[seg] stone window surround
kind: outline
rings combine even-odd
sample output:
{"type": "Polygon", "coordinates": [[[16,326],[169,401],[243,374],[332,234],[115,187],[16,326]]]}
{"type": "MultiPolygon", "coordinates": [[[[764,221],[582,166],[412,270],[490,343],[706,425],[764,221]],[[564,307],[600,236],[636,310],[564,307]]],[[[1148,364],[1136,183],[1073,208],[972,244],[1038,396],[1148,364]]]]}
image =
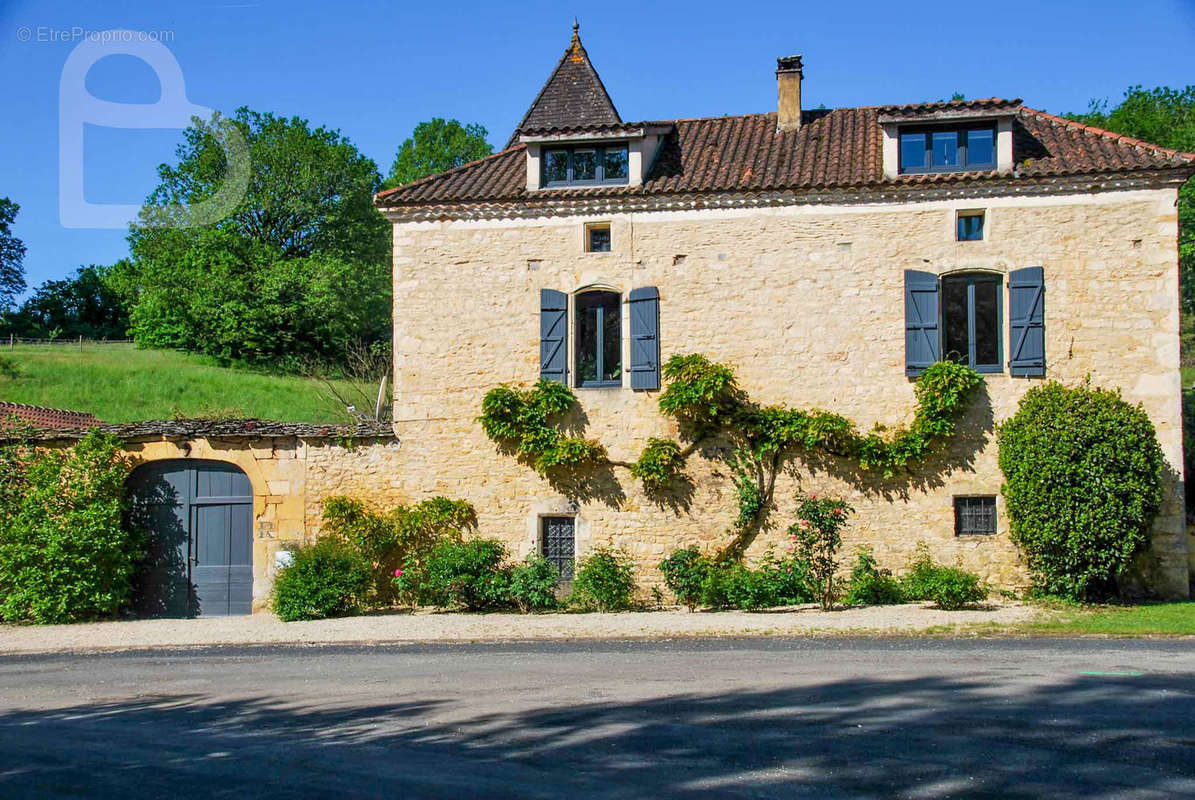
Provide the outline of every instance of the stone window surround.
{"type": "Polygon", "coordinates": [[[630,357],[630,324],[628,302],[630,288],[624,288],[606,278],[588,281],[568,292],[568,316],[569,322],[566,341],[567,351],[569,383],[570,388],[577,392],[606,392],[630,389],[630,371],[627,367],[630,357]],[[593,291],[604,291],[618,293],[620,298],[620,350],[623,367],[620,378],[621,386],[582,387],[576,384],[577,379],[575,338],[576,300],[579,295],[593,291]]]}
{"type": "Polygon", "coordinates": [[[525,519],[525,536],[521,545],[521,551],[515,554],[522,560],[533,554],[542,554],[542,520],[546,517],[573,517],[575,526],[574,532],[575,540],[574,561],[576,562],[592,548],[593,539],[591,525],[576,502],[557,496],[533,502],[525,519]]]}

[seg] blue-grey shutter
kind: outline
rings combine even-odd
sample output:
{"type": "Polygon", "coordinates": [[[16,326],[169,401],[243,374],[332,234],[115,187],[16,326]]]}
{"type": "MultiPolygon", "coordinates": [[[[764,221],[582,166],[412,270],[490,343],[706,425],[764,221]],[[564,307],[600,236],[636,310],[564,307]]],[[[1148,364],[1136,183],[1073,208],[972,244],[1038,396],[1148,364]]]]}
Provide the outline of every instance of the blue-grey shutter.
{"type": "Polygon", "coordinates": [[[1013,270],[1009,276],[1010,332],[1010,376],[1045,376],[1044,327],[1044,272],[1042,266],[1013,270]]]}
{"type": "Polygon", "coordinates": [[[552,380],[567,384],[567,297],[565,293],[549,289],[541,289],[540,330],[540,379],[552,380]]]}
{"type": "Polygon", "coordinates": [[[641,390],[655,390],[660,388],[659,326],[659,294],[656,287],[640,287],[632,290],[629,296],[629,304],[631,347],[631,388],[641,390]]]}
{"type": "Polygon", "coordinates": [[[912,270],[905,270],[906,362],[906,375],[916,376],[939,359],[939,280],[935,274],[912,270]]]}

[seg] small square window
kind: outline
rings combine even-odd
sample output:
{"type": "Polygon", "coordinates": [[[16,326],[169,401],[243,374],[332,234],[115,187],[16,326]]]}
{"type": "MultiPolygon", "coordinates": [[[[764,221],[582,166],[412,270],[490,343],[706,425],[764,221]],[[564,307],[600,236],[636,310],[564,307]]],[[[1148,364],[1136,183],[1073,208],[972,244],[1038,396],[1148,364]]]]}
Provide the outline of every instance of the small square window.
{"type": "Polygon", "coordinates": [[[956,536],[975,535],[991,535],[996,533],[996,498],[992,496],[973,496],[965,497],[959,496],[954,498],[955,530],[956,536]]]}
{"type": "Polygon", "coordinates": [[[959,211],[957,218],[957,240],[961,242],[966,241],[982,241],[984,237],[985,212],[981,211],[959,211]]]}
{"type": "Polygon", "coordinates": [[[586,252],[610,252],[611,248],[611,233],[609,224],[592,224],[586,226],[586,252]]]}
{"type": "Polygon", "coordinates": [[[541,518],[541,555],[558,570],[561,583],[573,580],[575,548],[575,518],[565,516],[553,516],[541,518]]]}

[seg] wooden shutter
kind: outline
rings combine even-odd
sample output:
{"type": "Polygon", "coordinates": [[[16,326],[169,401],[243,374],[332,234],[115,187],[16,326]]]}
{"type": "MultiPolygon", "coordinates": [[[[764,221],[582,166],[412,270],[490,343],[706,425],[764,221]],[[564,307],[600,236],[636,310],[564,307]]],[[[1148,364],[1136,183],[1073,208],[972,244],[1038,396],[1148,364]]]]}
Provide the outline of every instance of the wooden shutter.
{"type": "Polygon", "coordinates": [[[640,287],[632,290],[629,297],[630,330],[631,342],[631,388],[639,390],[655,390],[660,388],[659,327],[659,294],[656,287],[640,287]]]}
{"type": "Polygon", "coordinates": [[[565,293],[549,289],[541,289],[540,332],[540,379],[551,380],[567,384],[567,297],[565,293]]]}
{"type": "Polygon", "coordinates": [[[1013,270],[1009,276],[1010,328],[1010,355],[1009,370],[1011,376],[1045,376],[1044,329],[1044,272],[1041,266],[1013,270]]]}
{"type": "Polygon", "coordinates": [[[906,357],[906,375],[916,376],[939,359],[939,280],[935,274],[912,270],[905,270],[906,357]]]}

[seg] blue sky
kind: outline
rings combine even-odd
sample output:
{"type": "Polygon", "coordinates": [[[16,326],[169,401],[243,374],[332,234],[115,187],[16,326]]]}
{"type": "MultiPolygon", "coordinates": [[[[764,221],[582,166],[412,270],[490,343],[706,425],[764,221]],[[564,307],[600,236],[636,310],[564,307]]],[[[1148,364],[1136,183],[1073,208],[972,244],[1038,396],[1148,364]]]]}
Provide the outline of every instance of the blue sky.
{"type": "MultiPolygon", "coordinates": [[[[398,144],[420,120],[437,115],[485,125],[495,146],[501,146],[568,44],[573,16],[580,18],[583,41],[624,119],[691,117],[773,110],[775,57],[798,53],[805,55],[804,107],[865,105],[942,99],[952,95],[1022,97],[1028,105],[1054,112],[1084,110],[1092,98],[1119,98],[1126,87],[1195,84],[1195,0],[967,3],[852,0],[848,2],[651,2],[381,3],[251,0],[168,2],[31,2],[0,0],[0,100],[5,111],[0,131],[0,191],[22,205],[15,230],[27,244],[26,272],[31,287],[88,263],[111,263],[127,253],[123,230],[66,229],[60,224],[58,190],[59,82],[77,30],[169,31],[168,46],[181,67],[189,102],[229,112],[242,104],[339,129],[386,173],[398,144]]],[[[170,159],[181,135],[176,129],[125,130],[88,125],[84,134],[84,190],[88,202],[140,203],[153,188],[157,164],[170,159]]],[[[97,62],[87,75],[86,90],[97,98],[124,103],[152,103],[160,96],[154,71],[131,56],[109,56],[97,62]]]]}

